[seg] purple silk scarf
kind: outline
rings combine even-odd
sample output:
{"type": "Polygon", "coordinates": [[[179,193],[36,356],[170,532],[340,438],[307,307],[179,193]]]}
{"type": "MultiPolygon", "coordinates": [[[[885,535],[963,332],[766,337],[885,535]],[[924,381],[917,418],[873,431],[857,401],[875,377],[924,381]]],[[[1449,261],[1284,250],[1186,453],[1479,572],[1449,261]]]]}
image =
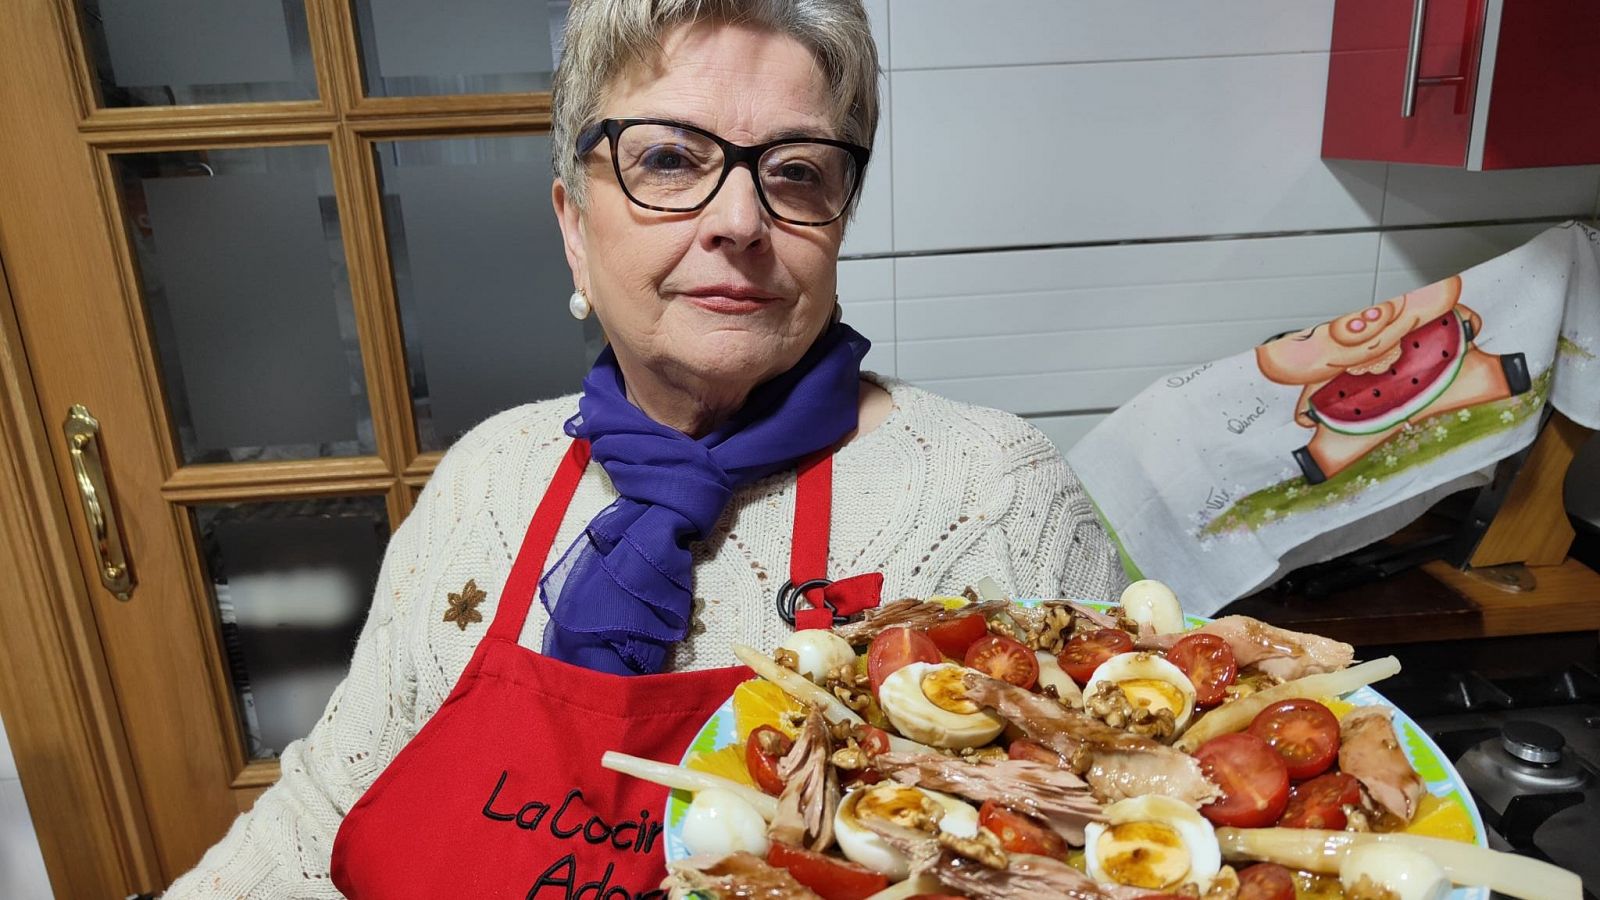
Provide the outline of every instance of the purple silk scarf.
{"type": "Polygon", "coordinates": [[[740,411],[722,427],[696,440],[651,419],[626,398],[622,373],[609,346],[586,376],[578,414],[565,424],[567,435],[590,440],[593,459],[601,463],[621,497],[599,512],[540,582],[540,598],[550,615],[543,639],[543,654],[577,665],[617,674],[660,673],[674,645],[687,635],[691,618],[694,573],[689,545],[709,533],[737,488],[789,466],[809,453],[831,446],[857,426],[860,364],[871,343],[847,324],[832,324],[793,368],[755,388],[740,411]]]}

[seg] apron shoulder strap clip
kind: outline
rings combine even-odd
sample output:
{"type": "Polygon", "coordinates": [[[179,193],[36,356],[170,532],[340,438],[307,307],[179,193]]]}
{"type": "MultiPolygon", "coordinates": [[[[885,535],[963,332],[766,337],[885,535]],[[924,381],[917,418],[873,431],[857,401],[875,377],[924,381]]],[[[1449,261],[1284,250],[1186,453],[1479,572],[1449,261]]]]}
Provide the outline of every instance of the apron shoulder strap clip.
{"type": "Polygon", "coordinates": [[[840,614],[834,603],[823,592],[819,591],[822,607],[806,609],[800,608],[801,598],[805,596],[807,591],[818,588],[825,588],[833,583],[830,579],[818,578],[805,581],[797,585],[792,581],[786,581],[779,589],[776,599],[777,613],[785,623],[800,630],[825,628],[846,623],[851,618],[840,614]]]}

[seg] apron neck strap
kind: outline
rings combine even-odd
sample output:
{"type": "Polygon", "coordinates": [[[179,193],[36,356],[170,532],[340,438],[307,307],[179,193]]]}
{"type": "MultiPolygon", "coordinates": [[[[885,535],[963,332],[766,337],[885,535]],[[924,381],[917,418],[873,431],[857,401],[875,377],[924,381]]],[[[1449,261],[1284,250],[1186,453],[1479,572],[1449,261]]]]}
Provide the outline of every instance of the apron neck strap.
{"type": "MultiPolygon", "coordinates": [[[[591,456],[589,442],[575,438],[561,461],[533,515],[502,593],[487,636],[516,643],[538,590],[538,584],[558,532],[591,456]]],[[[795,584],[826,576],[831,522],[831,474],[832,448],[808,456],[801,462],[797,479],[794,530],[790,564],[791,581],[795,584]]],[[[820,588],[807,593],[814,605],[821,600],[820,588]]]]}
{"type": "MultiPolygon", "coordinates": [[[[797,473],[794,520],[790,562],[790,584],[798,586],[814,579],[825,579],[827,575],[827,557],[830,544],[832,483],[831,474],[832,448],[811,455],[802,460],[797,473]]],[[[813,607],[820,607],[823,599],[821,587],[815,587],[804,594],[813,607]]]]}
{"type": "Polygon", "coordinates": [[[574,439],[559,465],[532,517],[500,598],[488,636],[517,643],[528,611],[538,590],[538,583],[560,526],[590,459],[590,446],[588,440],[574,439]]]}

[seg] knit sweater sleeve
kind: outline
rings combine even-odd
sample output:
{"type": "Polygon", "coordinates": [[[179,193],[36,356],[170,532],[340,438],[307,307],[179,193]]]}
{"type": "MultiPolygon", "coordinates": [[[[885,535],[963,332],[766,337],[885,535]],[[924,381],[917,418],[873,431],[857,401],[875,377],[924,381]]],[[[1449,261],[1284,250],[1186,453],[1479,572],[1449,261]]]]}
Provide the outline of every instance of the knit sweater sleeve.
{"type": "Polygon", "coordinates": [[[1049,439],[1035,428],[1019,421],[1023,433],[1011,442],[987,476],[979,478],[998,509],[982,536],[952,561],[942,591],[956,593],[986,575],[996,580],[1013,597],[1060,597],[1115,600],[1127,583],[1116,548],[1105,532],[1083,487],[1049,439]]]}
{"type": "Polygon", "coordinates": [[[339,898],[329,874],[333,841],[344,816],[420,726],[416,719],[417,671],[413,646],[427,624],[414,621],[426,604],[424,595],[432,560],[447,547],[465,502],[459,473],[473,454],[459,445],[441,463],[415,507],[389,540],[369,611],[355,647],[350,668],[308,736],[290,743],[281,754],[281,778],[257,799],[252,809],[238,816],[222,840],[207,851],[196,868],[179,878],[164,896],[170,900],[186,898],[339,898]]]}

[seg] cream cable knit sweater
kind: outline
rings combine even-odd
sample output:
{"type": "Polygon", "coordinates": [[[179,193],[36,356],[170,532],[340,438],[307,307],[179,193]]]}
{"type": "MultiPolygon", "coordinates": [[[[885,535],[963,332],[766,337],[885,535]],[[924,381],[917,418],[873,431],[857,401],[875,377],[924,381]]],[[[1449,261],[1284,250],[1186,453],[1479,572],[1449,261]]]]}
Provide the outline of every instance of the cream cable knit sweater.
{"type": "MultiPolygon", "coordinates": [[[[513,408],[473,428],[443,459],[412,513],[392,536],[349,673],[309,736],[285,747],[281,777],[165,897],[287,898],[340,896],[328,878],[330,853],[341,818],[443,702],[486,630],[531,515],[569,441],[560,427],[577,407],[573,396],[513,408]],[[471,579],[488,595],[479,608],[485,619],[463,630],[443,619],[448,596],[471,579]]],[[[837,451],[834,461],[834,503],[828,576],[882,571],[885,599],[957,593],[986,575],[1016,596],[1116,597],[1124,582],[1116,556],[1080,486],[1046,436],[1013,415],[947,400],[909,385],[873,376],[891,394],[895,407],[884,424],[837,451]]],[[[755,483],[736,493],[712,535],[694,549],[697,625],[675,654],[675,669],[696,669],[733,665],[732,642],[774,648],[790,631],[774,613],[774,594],[787,578],[795,480],[792,470],[755,483]]],[[[591,516],[617,497],[602,469],[593,463],[585,473],[552,550],[552,560],[574,540],[591,516]]],[[[535,600],[519,642],[538,648],[547,616],[535,600]]]]}

